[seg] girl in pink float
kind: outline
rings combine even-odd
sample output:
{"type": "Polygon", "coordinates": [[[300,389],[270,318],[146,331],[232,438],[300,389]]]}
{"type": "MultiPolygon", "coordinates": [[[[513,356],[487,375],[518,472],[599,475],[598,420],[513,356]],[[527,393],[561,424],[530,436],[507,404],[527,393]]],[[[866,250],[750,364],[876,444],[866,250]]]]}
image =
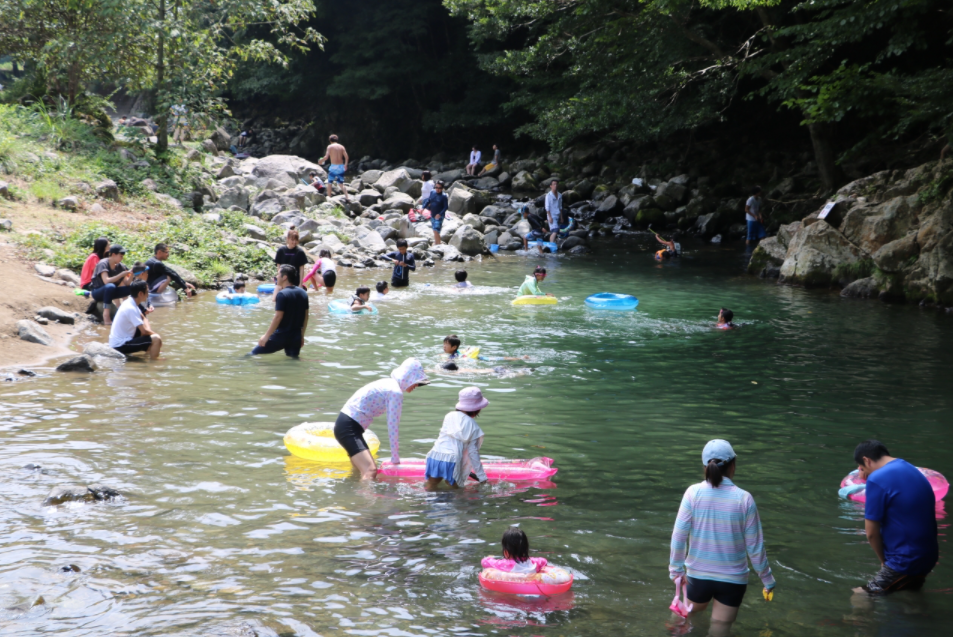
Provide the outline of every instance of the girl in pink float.
{"type": "Polygon", "coordinates": [[[544,558],[529,557],[529,545],[528,538],[522,530],[516,527],[511,527],[504,533],[502,540],[503,558],[489,557],[483,557],[482,564],[483,569],[494,569],[505,572],[532,575],[539,573],[548,565],[548,561],[544,558]]]}

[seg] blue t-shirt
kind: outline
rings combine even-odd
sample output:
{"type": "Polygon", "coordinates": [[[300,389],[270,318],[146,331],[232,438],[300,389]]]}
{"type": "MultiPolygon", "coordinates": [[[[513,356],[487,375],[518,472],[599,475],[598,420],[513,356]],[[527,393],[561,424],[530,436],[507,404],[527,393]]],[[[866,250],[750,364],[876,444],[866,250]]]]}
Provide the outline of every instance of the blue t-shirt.
{"type": "Polygon", "coordinates": [[[865,516],[867,520],[880,521],[886,561],[886,566],[898,572],[913,575],[929,573],[938,561],[938,544],[935,511],[936,499],[930,483],[916,467],[901,459],[896,459],[870,475],[866,485],[866,497],[865,516]]]}

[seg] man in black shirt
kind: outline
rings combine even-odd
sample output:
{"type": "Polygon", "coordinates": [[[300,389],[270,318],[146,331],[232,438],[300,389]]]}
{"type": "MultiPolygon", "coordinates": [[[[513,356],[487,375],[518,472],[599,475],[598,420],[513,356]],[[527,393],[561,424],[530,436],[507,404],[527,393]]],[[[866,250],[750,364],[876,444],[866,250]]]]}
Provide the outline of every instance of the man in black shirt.
{"type": "Polygon", "coordinates": [[[169,250],[166,244],[160,243],[155,246],[154,256],[148,259],[145,265],[148,269],[147,282],[150,294],[160,294],[165,291],[171,282],[174,288],[184,290],[189,297],[195,293],[195,287],[183,280],[180,275],[163,263],[169,258],[169,250]]]}
{"type": "Polygon", "coordinates": [[[408,251],[408,245],[406,239],[397,239],[396,244],[397,250],[383,256],[395,263],[392,275],[391,287],[397,288],[409,286],[409,272],[416,269],[414,253],[408,251]]]}
{"type": "Polygon", "coordinates": [[[297,358],[304,343],[304,335],[308,324],[309,302],[307,292],[299,287],[298,270],[292,266],[285,264],[280,267],[277,282],[278,291],[275,297],[275,314],[267,331],[260,339],[257,346],[252,350],[251,355],[268,354],[283,349],[287,356],[297,358]]]}

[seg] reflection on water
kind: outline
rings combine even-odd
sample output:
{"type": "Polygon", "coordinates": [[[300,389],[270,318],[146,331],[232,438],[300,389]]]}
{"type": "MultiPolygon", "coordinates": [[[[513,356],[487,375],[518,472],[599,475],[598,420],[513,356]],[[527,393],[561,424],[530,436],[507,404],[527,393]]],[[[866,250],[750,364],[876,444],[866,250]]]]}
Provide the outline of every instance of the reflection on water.
{"type": "MultiPolygon", "coordinates": [[[[656,264],[649,253],[626,255],[611,245],[588,258],[502,256],[467,265],[474,290],[451,292],[451,266],[418,271],[410,290],[394,292],[376,316],[330,317],[325,295],[312,293],[312,324],[301,359],[244,356],[267,327],[273,306],[218,306],[210,294],[152,315],[166,345],[162,362],[130,361],[88,376],[52,375],[0,387],[0,635],[443,635],[447,634],[646,635],[709,630],[706,618],[680,628],[669,624],[668,540],[684,487],[701,478],[700,449],[713,436],[729,438],[739,453],[738,484],[753,493],[761,510],[769,554],[780,585],[772,606],[749,594],[734,630],[740,635],[940,635],[949,612],[953,579],[945,558],[947,525],[941,521],[941,561],[921,595],[901,594],[884,600],[852,600],[850,591],[878,566],[863,537],[863,509],[837,498],[838,482],[852,467],[851,452],[858,439],[878,436],[898,455],[953,476],[947,449],[953,402],[949,361],[953,332],[949,317],[905,307],[843,301],[835,295],[773,285],[741,275],[739,252],[732,248],[694,248],[676,263],[656,264]],[[486,455],[515,458],[549,455],[561,470],[550,482],[494,484],[429,494],[413,479],[360,483],[347,466],[321,465],[290,456],[281,441],[286,430],[303,421],[332,420],[350,393],[414,355],[432,370],[440,364],[442,338],[453,332],[491,357],[528,357],[520,361],[478,362],[406,397],[401,430],[401,455],[423,458],[462,386],[479,385],[492,402],[480,417],[486,455]],[[553,598],[514,597],[481,590],[477,582],[480,557],[500,553],[500,535],[512,523],[526,530],[534,553],[575,572],[573,592],[553,598]],[[56,485],[98,482],[118,488],[125,496],[111,503],[42,507],[43,498],[56,485]],[[537,261],[550,269],[544,288],[560,297],[557,307],[511,307],[508,300],[537,261]],[[605,290],[639,297],[638,312],[605,314],[583,306],[586,295],[605,290]],[[710,327],[720,306],[732,308],[744,329],[719,333],[710,327]]],[[[343,270],[337,297],[386,274],[343,270]]]]}

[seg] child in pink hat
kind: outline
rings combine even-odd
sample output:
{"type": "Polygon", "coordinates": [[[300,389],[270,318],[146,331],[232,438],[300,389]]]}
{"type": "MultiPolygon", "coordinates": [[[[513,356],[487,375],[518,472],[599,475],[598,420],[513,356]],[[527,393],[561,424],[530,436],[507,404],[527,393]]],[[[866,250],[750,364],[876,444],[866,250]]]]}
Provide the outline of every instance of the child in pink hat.
{"type": "Polygon", "coordinates": [[[475,475],[482,485],[487,479],[479,454],[484,434],[475,419],[483,408],[489,404],[478,387],[466,387],[459,392],[459,399],[454,411],[446,415],[438,438],[426,458],[425,486],[426,490],[435,490],[441,481],[445,481],[453,488],[464,486],[469,475],[475,475]]]}

